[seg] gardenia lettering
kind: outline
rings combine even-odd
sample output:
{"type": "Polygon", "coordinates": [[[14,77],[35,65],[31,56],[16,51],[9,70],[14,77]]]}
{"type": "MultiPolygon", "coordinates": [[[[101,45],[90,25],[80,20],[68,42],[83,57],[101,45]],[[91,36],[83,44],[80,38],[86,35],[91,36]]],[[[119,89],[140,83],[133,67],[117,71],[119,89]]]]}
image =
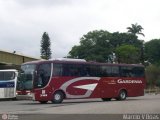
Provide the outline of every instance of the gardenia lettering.
{"type": "Polygon", "coordinates": [[[120,79],[116,81],[119,83],[134,83],[141,84],[142,82],[142,80],[124,80],[120,79]]]}

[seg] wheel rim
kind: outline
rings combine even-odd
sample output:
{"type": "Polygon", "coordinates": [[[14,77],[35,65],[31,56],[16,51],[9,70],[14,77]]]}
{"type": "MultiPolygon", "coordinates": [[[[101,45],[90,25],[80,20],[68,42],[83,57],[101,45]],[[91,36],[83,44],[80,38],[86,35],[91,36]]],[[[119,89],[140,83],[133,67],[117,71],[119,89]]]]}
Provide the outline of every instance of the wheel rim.
{"type": "Polygon", "coordinates": [[[59,94],[55,94],[55,98],[54,96],[55,100],[59,101],[61,98],[61,96],[59,94]]]}
{"type": "Polygon", "coordinates": [[[126,93],[123,91],[122,93],[121,91],[120,97],[123,99],[127,98],[126,97],[126,93]]]}

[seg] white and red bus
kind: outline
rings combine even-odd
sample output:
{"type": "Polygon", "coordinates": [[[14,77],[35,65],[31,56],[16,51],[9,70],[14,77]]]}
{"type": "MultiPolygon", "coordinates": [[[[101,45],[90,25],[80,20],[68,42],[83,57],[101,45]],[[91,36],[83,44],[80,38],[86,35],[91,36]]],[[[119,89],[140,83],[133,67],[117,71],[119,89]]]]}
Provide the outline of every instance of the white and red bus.
{"type": "Polygon", "coordinates": [[[61,103],[65,99],[98,98],[102,98],[103,101],[108,101],[114,98],[118,100],[124,100],[128,97],[144,96],[144,90],[146,82],[145,81],[144,68],[142,65],[128,64],[109,64],[105,63],[87,62],[80,60],[81,61],[56,60],[48,60],[44,61],[37,61],[29,62],[22,64],[21,69],[19,80],[19,86],[21,86],[21,90],[22,92],[26,90],[31,90],[33,97],[34,101],[38,101],[41,103],[46,103],[51,100],[54,103],[61,103]]]}

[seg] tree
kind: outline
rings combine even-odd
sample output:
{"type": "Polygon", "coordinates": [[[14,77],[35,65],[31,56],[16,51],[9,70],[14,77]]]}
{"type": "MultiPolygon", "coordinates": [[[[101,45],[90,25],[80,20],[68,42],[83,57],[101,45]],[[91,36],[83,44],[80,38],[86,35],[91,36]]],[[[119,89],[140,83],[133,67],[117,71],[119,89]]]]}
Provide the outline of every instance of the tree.
{"type": "Polygon", "coordinates": [[[83,35],[83,36],[80,40],[80,44],[78,47],[77,45],[72,47],[72,49],[69,53],[70,56],[68,57],[83,59],[85,59],[89,61],[93,61],[104,62],[108,59],[108,56],[111,52],[111,47],[109,42],[110,34],[108,31],[100,30],[96,30],[94,31],[89,32],[85,35],[83,35]]]}
{"type": "Polygon", "coordinates": [[[126,63],[130,64],[139,63],[140,57],[139,49],[135,47],[132,45],[123,45],[118,47],[117,47],[115,51],[116,52],[117,60],[119,63],[126,63]]]}
{"type": "Polygon", "coordinates": [[[145,60],[153,64],[155,64],[160,65],[160,39],[154,39],[150,41],[145,43],[144,50],[145,48],[145,60]]]}
{"type": "Polygon", "coordinates": [[[136,36],[138,34],[143,35],[141,36],[145,36],[142,32],[143,29],[141,25],[138,25],[137,23],[135,24],[131,24],[131,27],[127,27],[129,33],[130,33],[136,36]]]}
{"type": "MultiPolygon", "coordinates": [[[[143,42],[137,39],[137,36],[133,35],[134,34],[121,33],[117,32],[111,33],[107,31],[101,30],[97,30],[89,32],[80,39],[80,45],[76,45],[72,47],[71,52],[70,50],[68,58],[69,57],[74,58],[85,59],[91,61],[106,62],[106,61],[110,62],[114,62],[112,60],[113,55],[115,52],[116,48],[120,46],[125,44],[129,45],[133,45],[135,47],[139,49],[141,48],[143,42]]],[[[138,58],[140,59],[139,56],[138,58]]]]}
{"type": "Polygon", "coordinates": [[[44,59],[50,59],[51,57],[51,47],[50,49],[51,44],[50,39],[48,33],[44,32],[42,36],[41,43],[41,58],[44,59]]]}
{"type": "Polygon", "coordinates": [[[141,48],[143,41],[139,40],[138,41],[138,37],[132,34],[123,33],[115,32],[111,34],[109,40],[110,38],[110,41],[113,47],[115,48],[125,44],[130,45],[132,45],[138,48],[141,48]]]}

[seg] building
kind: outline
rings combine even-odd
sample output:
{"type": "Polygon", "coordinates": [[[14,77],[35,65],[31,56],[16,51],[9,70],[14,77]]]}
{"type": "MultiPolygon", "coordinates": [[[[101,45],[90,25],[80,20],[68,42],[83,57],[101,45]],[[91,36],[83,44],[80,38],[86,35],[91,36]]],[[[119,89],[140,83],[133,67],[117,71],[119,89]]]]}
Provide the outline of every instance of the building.
{"type": "Polygon", "coordinates": [[[23,55],[21,54],[17,54],[16,51],[11,52],[0,50],[0,69],[6,69],[13,68],[18,69],[22,63],[30,61],[39,60],[40,60],[40,58],[36,58],[28,56],[23,55]]]}

